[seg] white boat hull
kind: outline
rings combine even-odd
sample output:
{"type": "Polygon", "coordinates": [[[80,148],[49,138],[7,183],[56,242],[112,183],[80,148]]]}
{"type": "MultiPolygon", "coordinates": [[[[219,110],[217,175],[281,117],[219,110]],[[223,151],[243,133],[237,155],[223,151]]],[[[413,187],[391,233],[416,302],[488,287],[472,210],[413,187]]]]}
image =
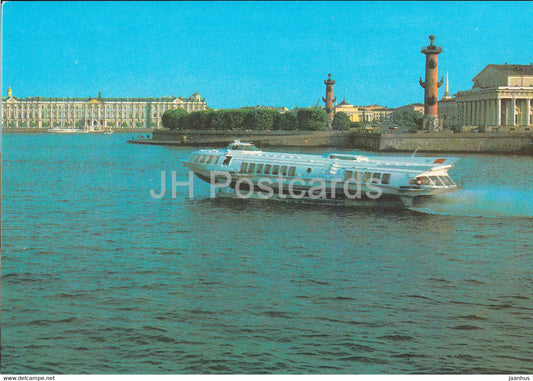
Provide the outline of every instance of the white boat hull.
{"type": "Polygon", "coordinates": [[[448,171],[458,159],[450,158],[367,157],[358,155],[332,154],[326,156],[284,153],[263,152],[250,145],[253,149],[235,149],[234,144],[243,144],[237,141],[226,150],[200,150],[193,153],[183,164],[201,179],[218,188],[232,189],[237,197],[244,198],[255,196],[259,198],[279,198],[283,200],[343,200],[350,203],[365,200],[376,200],[383,201],[387,199],[405,200],[423,196],[434,196],[459,190],[456,184],[449,178],[448,171]]]}

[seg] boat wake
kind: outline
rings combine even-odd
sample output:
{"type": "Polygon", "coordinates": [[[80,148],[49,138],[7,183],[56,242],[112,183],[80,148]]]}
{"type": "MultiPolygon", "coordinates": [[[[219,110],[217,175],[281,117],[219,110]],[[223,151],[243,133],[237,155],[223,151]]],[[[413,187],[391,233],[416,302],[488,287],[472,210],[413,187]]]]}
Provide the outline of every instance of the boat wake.
{"type": "Polygon", "coordinates": [[[424,200],[414,207],[408,209],[418,212],[429,214],[450,215],[474,217],[512,217],[533,218],[533,198],[530,192],[512,189],[498,188],[463,190],[459,192],[447,194],[435,197],[429,200],[424,200]]]}

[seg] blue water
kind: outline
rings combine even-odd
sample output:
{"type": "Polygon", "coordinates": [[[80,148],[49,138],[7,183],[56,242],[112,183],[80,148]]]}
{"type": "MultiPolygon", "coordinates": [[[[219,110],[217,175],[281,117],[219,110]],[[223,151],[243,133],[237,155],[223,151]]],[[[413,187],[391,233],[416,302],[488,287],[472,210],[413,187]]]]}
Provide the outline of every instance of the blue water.
{"type": "Polygon", "coordinates": [[[178,173],[178,181],[187,181],[187,171],[178,163],[194,149],[128,145],[129,134],[99,135],[41,135],[4,135],[2,158],[2,372],[32,374],[173,373],[394,374],[417,373],[533,373],[533,233],[533,157],[464,154],[451,174],[464,182],[465,190],[435,199],[413,210],[281,203],[276,201],[209,199],[209,186],[195,179],[195,198],[189,200],[187,187],[178,187],[176,198],[152,199],[150,189],[159,190],[161,171],[178,173]]]}

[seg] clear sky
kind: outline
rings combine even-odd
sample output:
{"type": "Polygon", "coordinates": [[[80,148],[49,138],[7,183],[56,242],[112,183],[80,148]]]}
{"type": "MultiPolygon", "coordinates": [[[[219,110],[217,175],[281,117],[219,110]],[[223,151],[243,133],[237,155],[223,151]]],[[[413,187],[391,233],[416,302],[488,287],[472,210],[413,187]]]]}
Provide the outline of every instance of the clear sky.
{"type": "Polygon", "coordinates": [[[324,81],[330,72],[336,83],[334,91],[339,103],[345,97],[349,103],[360,105],[378,104],[393,107],[423,101],[423,91],[417,79],[424,76],[425,57],[419,50],[429,44],[428,35],[436,34],[436,44],[445,50],[439,56],[439,74],[445,76],[448,71],[451,93],[471,88],[473,78],[488,64],[530,64],[533,60],[533,2],[174,2],[118,2],[12,2],[3,4],[2,95],[6,95],[8,84],[16,97],[38,96],[53,97],[95,97],[100,90],[103,97],[158,97],[167,95],[188,96],[197,91],[205,98],[209,107],[226,108],[261,105],[293,107],[313,106],[325,93],[324,81]]]}

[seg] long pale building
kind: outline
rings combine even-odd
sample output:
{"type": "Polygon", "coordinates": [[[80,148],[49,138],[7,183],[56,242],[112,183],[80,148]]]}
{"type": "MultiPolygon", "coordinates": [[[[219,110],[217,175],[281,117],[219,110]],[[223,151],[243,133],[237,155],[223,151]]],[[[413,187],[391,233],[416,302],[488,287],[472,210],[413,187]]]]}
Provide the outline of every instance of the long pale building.
{"type": "Polygon", "coordinates": [[[334,109],[335,113],[342,112],[349,116],[351,122],[355,122],[359,123],[366,122],[371,122],[377,120],[387,120],[392,114],[394,110],[383,107],[378,105],[364,106],[355,106],[347,102],[344,98],[343,101],[335,106],[334,109]]]}
{"type": "Polygon", "coordinates": [[[533,64],[527,65],[491,65],[486,66],[473,80],[473,86],[471,90],[459,91],[455,96],[457,125],[462,126],[474,126],[481,127],[486,130],[507,130],[530,129],[533,125],[533,64]]]}
{"type": "Polygon", "coordinates": [[[207,110],[206,100],[196,93],[187,98],[181,97],[141,98],[102,98],[100,94],[97,98],[51,98],[37,97],[17,98],[13,96],[12,88],[8,87],[7,97],[2,99],[1,119],[3,128],[26,128],[45,129],[57,127],[68,127],[94,130],[108,128],[157,128],[161,126],[161,117],[166,110],[182,108],[189,112],[207,110]]]}

